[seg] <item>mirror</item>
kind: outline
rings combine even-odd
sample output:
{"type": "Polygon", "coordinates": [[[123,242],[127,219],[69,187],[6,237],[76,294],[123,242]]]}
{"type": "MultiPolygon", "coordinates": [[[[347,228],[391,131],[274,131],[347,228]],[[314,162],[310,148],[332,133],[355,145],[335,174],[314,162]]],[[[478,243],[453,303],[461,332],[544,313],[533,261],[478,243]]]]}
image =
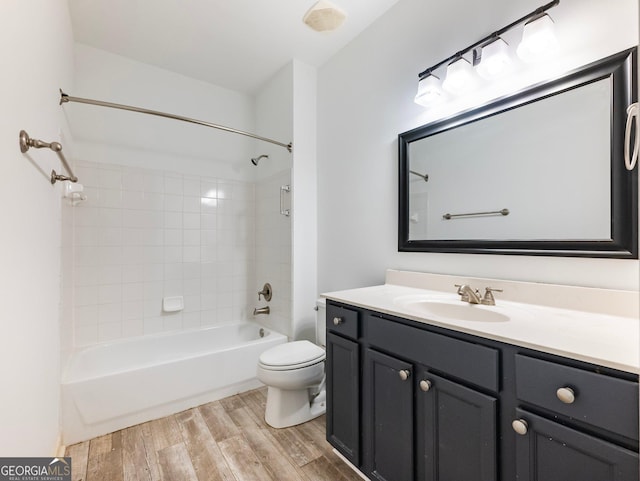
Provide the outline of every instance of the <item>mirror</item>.
{"type": "Polygon", "coordinates": [[[574,71],[563,77],[399,135],[399,251],[450,252],[637,258],[637,171],[626,171],[623,157],[626,109],[634,101],[635,50],[629,50],[574,71]]]}

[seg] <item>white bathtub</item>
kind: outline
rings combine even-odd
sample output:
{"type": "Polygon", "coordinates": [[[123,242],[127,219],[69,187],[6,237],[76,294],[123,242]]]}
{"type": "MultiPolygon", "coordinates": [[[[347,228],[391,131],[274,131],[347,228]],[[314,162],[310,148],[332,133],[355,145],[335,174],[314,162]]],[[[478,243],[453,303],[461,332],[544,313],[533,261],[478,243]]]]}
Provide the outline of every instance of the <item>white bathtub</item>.
{"type": "Polygon", "coordinates": [[[241,322],[205,329],[154,335],[88,347],[73,354],[62,379],[62,420],[63,442],[68,445],[177,412],[260,386],[255,374],[258,358],[263,351],[287,340],[286,336],[249,322],[241,322]]]}

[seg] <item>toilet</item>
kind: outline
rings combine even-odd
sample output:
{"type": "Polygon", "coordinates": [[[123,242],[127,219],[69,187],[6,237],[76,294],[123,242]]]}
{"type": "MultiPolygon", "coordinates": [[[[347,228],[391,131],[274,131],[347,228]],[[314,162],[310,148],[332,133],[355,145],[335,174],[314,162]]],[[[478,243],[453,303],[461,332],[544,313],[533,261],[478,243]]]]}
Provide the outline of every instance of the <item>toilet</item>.
{"type": "Polygon", "coordinates": [[[325,359],[326,327],[325,322],[326,302],[324,298],[317,301],[316,330],[316,344],[303,340],[281,344],[262,353],[257,366],[257,378],[268,387],[265,420],[271,427],[282,428],[304,423],[326,412],[325,372],[324,365],[325,359]]]}

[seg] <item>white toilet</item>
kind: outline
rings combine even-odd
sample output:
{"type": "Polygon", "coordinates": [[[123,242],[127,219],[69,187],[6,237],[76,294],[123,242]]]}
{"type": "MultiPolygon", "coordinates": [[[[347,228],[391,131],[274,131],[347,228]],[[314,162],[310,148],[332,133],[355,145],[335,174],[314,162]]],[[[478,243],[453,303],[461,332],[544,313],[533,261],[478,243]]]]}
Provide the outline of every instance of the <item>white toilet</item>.
{"type": "Polygon", "coordinates": [[[325,374],[324,370],[326,334],[325,315],[327,302],[321,298],[317,303],[318,308],[316,318],[316,335],[317,345],[305,340],[286,343],[267,350],[260,356],[257,368],[257,378],[268,387],[265,420],[271,427],[282,428],[304,423],[326,412],[325,374]]]}

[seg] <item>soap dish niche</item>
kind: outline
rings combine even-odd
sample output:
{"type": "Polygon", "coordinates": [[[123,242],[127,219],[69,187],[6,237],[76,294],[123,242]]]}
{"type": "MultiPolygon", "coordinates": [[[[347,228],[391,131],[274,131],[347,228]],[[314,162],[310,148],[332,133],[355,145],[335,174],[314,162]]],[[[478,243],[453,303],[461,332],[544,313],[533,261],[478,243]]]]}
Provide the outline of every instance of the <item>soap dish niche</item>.
{"type": "Polygon", "coordinates": [[[180,311],[184,309],[184,301],[183,296],[174,296],[170,297],[163,297],[163,312],[175,312],[180,311]]]}

